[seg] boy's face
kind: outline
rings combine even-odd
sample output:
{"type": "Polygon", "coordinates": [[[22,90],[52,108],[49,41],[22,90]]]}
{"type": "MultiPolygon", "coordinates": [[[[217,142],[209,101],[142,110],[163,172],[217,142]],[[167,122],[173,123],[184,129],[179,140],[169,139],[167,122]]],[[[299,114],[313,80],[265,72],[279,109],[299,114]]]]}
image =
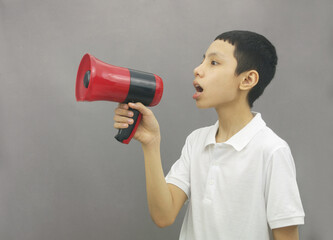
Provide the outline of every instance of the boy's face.
{"type": "Polygon", "coordinates": [[[235,75],[235,70],[237,66],[237,61],[234,56],[235,47],[229,43],[222,40],[215,40],[209,47],[206,52],[202,63],[194,69],[194,73],[195,77],[194,84],[197,92],[192,96],[196,101],[197,108],[218,108],[227,105],[229,105],[239,100],[240,91],[239,86],[241,80],[242,74],[238,76],[235,75]]]}

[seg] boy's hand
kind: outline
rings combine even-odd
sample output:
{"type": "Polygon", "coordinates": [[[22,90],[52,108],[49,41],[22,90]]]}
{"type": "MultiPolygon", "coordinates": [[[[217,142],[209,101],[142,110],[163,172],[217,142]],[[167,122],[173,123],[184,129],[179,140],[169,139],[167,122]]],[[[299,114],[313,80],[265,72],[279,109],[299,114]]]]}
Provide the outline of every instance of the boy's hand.
{"type": "Polygon", "coordinates": [[[137,110],[142,114],[142,118],[140,123],[134,136],[134,138],[142,143],[142,145],[149,145],[153,143],[159,143],[160,139],[160,132],[159,125],[152,111],[146,107],[141,103],[130,103],[126,104],[120,103],[115,110],[114,121],[114,127],[117,129],[122,129],[126,128],[133,123],[133,112],[129,110],[129,107],[137,110]]]}

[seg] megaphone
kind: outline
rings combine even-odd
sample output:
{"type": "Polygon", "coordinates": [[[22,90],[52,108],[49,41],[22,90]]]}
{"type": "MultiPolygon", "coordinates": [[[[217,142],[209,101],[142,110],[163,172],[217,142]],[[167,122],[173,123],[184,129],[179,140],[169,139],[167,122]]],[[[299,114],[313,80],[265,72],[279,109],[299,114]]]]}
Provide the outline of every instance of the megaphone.
{"type": "MultiPolygon", "coordinates": [[[[122,103],[135,102],[140,102],[147,106],[155,106],[160,102],[163,92],[163,83],[162,78],[154,74],[127,68],[115,66],[105,63],[91,55],[87,53],[83,56],[78,69],[76,81],[76,101],[110,101],[122,103]]],[[[115,137],[117,140],[123,143],[128,144],[134,135],[143,115],[138,111],[134,109],[130,109],[134,114],[133,118],[134,123],[125,129],[119,129],[118,133],[115,137]]]]}

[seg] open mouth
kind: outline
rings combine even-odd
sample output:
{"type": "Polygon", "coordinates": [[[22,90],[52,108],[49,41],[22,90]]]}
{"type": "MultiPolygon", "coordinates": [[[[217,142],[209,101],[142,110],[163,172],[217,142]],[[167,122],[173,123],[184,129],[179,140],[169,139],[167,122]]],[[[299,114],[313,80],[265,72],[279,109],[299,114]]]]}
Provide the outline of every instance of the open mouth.
{"type": "Polygon", "coordinates": [[[193,84],[196,90],[196,91],[193,96],[193,99],[197,100],[197,98],[198,100],[203,91],[203,89],[199,84],[195,83],[193,84]]]}
{"type": "Polygon", "coordinates": [[[195,88],[197,92],[203,92],[203,88],[199,85],[195,85],[195,88]]]}

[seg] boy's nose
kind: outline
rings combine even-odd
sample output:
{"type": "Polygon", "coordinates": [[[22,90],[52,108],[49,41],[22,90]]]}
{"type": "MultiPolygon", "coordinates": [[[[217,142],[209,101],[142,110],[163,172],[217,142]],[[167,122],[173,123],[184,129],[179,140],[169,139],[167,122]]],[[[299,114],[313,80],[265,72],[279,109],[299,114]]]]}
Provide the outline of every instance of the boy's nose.
{"type": "Polygon", "coordinates": [[[195,68],[194,71],[194,76],[197,77],[197,76],[202,77],[203,75],[203,71],[201,67],[201,64],[195,68]]]}

